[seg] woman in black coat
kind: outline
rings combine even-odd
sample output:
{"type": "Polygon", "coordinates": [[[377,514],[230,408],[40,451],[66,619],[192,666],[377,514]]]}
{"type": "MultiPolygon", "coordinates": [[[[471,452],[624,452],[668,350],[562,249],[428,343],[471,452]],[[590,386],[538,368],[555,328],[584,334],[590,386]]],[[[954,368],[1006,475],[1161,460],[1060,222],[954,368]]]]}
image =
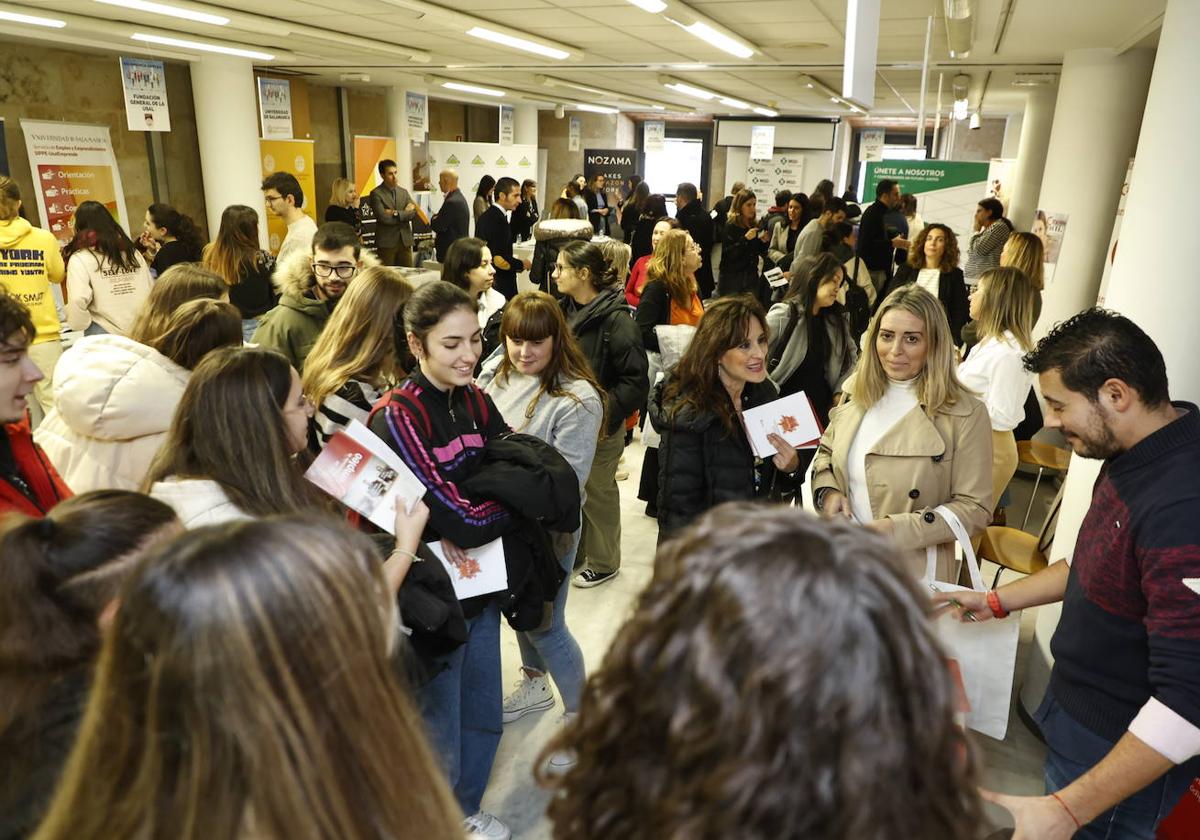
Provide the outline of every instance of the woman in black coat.
{"type": "Polygon", "coordinates": [[[907,261],[898,267],[892,280],[876,300],[881,301],[897,287],[916,282],[938,298],[946,312],[955,344],[962,344],[962,329],[970,319],[968,298],[963,273],[959,265],[959,251],[955,235],[951,229],[940,223],[928,224],[916,237],[908,251],[907,261]]]}
{"type": "Polygon", "coordinates": [[[744,409],[768,403],[778,397],[776,388],[767,377],[768,348],[765,313],[759,303],[746,295],[719,298],[706,310],[695,335],[671,377],[656,388],[649,406],[651,424],[661,435],[658,505],[659,539],[660,543],[710,508],[727,501],[772,498],[791,490],[800,460],[797,451],[778,435],[768,435],[777,453],[764,461],[755,456],[740,417],[744,409]]]}
{"type": "Polygon", "coordinates": [[[668,217],[664,196],[660,194],[652,194],[647,197],[637,220],[632,237],[631,246],[632,251],[631,264],[636,262],[639,258],[653,253],[652,237],[655,224],[662,219],[668,217]]]}
{"type": "Polygon", "coordinates": [[[724,232],[723,247],[719,271],[717,295],[721,296],[733,294],[750,293],[763,302],[763,288],[766,284],[760,281],[759,261],[768,251],[769,232],[758,230],[756,213],[756,195],[751,191],[745,190],[738,193],[733,200],[724,232]]]}

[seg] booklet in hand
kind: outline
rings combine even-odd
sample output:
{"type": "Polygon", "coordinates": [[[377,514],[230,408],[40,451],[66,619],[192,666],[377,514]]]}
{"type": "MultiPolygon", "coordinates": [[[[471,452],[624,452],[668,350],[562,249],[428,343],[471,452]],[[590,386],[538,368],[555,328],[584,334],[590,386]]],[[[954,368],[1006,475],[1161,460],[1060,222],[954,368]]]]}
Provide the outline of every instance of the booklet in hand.
{"type": "Polygon", "coordinates": [[[396,453],[359,421],[353,419],[344,429],[335,433],[306,472],[305,478],[382,529],[394,534],[396,499],[404,499],[407,512],[424,496],[426,489],[396,453]]]}
{"type": "Polygon", "coordinates": [[[771,433],[777,434],[795,448],[816,448],[823,433],[810,401],[802,391],[765,404],[745,410],[742,415],[748,437],[755,455],[763,459],[773,457],[778,453],[766,436],[771,433]]]}
{"type": "Polygon", "coordinates": [[[508,586],[506,562],[502,539],[497,539],[476,548],[462,550],[467,554],[467,560],[460,564],[454,563],[447,558],[441,541],[430,543],[429,547],[442,563],[453,585],[456,595],[459,600],[506,590],[508,586]]]}

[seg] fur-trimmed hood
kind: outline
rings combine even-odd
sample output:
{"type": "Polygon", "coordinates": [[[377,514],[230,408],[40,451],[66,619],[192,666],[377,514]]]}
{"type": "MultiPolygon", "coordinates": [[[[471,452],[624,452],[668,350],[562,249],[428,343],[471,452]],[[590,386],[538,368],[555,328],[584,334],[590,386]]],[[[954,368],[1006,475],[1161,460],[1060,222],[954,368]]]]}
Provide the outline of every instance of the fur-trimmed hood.
{"type": "MultiPolygon", "coordinates": [[[[311,254],[304,251],[292,254],[277,264],[272,275],[272,282],[276,290],[282,295],[288,295],[298,298],[302,297],[313,287],[315,280],[311,271],[311,254]]],[[[381,264],[373,251],[363,248],[360,255],[362,269],[381,264]]]]}
{"type": "Polygon", "coordinates": [[[568,240],[577,239],[589,242],[595,233],[590,221],[583,219],[543,219],[536,224],[533,229],[533,236],[537,242],[546,242],[558,240],[568,240]]]}

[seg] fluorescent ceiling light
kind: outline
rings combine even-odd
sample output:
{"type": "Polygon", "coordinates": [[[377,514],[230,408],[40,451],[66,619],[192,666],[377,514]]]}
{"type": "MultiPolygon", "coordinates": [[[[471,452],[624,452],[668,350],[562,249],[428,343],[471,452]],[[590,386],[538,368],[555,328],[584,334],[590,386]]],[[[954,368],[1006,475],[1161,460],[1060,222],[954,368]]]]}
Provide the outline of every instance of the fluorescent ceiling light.
{"type": "Polygon", "coordinates": [[[4,20],[17,23],[47,27],[52,28],[65,28],[66,22],[61,20],[12,12],[0,11],[0,20],[4,20]]]}
{"type": "Polygon", "coordinates": [[[503,33],[477,26],[467,31],[467,35],[517,49],[559,60],[569,58],[569,52],[503,33]]]}
{"type": "Polygon", "coordinates": [[[736,99],[725,97],[721,97],[719,101],[725,106],[743,110],[750,110],[751,106],[747,103],[736,99]]]}
{"type": "Polygon", "coordinates": [[[773,118],[779,116],[779,112],[770,108],[760,107],[757,106],[752,109],[754,112],[764,116],[773,118]]]}
{"type": "Polygon", "coordinates": [[[667,8],[667,4],[661,0],[628,0],[628,2],[650,13],[659,13],[663,11],[667,8]]]}
{"type": "Polygon", "coordinates": [[[149,0],[95,0],[99,3],[121,7],[153,14],[157,14],[209,24],[223,26],[230,23],[230,19],[224,16],[167,5],[149,0]]]}
{"type": "Polygon", "coordinates": [[[685,31],[719,49],[740,58],[751,58],[755,52],[750,48],[736,40],[714,29],[703,22],[698,21],[688,26],[684,27],[685,31]]]}
{"type": "Polygon", "coordinates": [[[573,107],[578,110],[588,112],[604,114],[615,114],[619,113],[619,109],[609,107],[594,105],[583,103],[573,103],[573,107]]]}
{"type": "Polygon", "coordinates": [[[230,55],[266,61],[276,58],[273,54],[252,50],[201,42],[142,33],[135,33],[129,37],[134,40],[144,42],[230,55]]]}
{"type": "Polygon", "coordinates": [[[468,84],[452,82],[443,82],[441,87],[462,92],[479,94],[494,97],[505,97],[505,91],[468,84]]]}
{"type": "Polygon", "coordinates": [[[715,98],[715,95],[707,91],[685,84],[677,82],[664,83],[664,86],[668,88],[687,95],[707,101],[715,98]]]}

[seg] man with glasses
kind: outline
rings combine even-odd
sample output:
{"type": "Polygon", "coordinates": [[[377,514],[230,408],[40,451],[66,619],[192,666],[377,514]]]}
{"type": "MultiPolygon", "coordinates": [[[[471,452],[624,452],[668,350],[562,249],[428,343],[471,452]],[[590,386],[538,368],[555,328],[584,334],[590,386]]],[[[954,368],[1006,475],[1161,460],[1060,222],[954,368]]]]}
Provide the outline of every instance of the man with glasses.
{"type": "Polygon", "coordinates": [[[305,198],[297,179],[290,173],[280,171],[272,174],[263,180],[261,187],[267,207],[270,213],[282,219],[287,226],[287,233],[279,249],[277,260],[282,262],[294,253],[307,253],[311,247],[312,240],[317,231],[316,222],[302,211],[305,198]]]}
{"type": "Polygon", "coordinates": [[[305,359],[315,344],[333,309],[351,281],[362,268],[380,264],[374,256],[362,250],[360,241],[354,229],[344,222],[329,222],[318,228],[312,242],[311,252],[296,252],[278,263],[273,276],[274,285],[282,292],[278,305],[263,315],[250,343],[261,345],[282,353],[298,371],[302,370],[305,359]]]}

